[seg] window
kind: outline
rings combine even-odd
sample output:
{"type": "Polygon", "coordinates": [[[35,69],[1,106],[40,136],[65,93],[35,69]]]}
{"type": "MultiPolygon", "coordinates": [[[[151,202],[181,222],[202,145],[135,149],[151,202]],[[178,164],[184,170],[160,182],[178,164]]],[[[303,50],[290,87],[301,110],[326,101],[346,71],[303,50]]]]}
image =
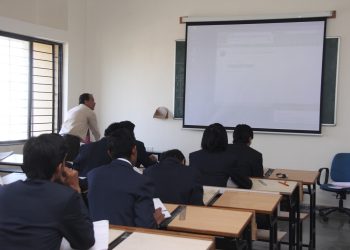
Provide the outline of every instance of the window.
{"type": "Polygon", "coordinates": [[[48,133],[57,132],[61,123],[61,90],[62,68],[62,44],[4,32],[0,32],[0,115],[1,119],[0,128],[0,142],[3,143],[24,141],[30,137],[39,135],[43,133],[48,133]]]}

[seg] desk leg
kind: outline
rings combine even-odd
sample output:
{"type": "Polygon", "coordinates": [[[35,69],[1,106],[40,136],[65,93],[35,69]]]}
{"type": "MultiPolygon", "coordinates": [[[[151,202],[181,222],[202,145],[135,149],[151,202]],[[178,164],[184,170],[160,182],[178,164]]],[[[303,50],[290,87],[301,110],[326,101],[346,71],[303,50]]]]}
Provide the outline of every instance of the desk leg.
{"type": "Polygon", "coordinates": [[[289,250],[293,250],[294,249],[295,237],[294,232],[295,234],[295,207],[292,196],[293,196],[292,194],[289,198],[289,205],[290,209],[289,214],[289,232],[288,230],[289,236],[289,250]]]}
{"type": "Polygon", "coordinates": [[[252,250],[252,232],[251,223],[249,223],[245,229],[243,233],[243,238],[246,242],[246,247],[247,245],[246,249],[248,250],[252,250]]]}
{"type": "Polygon", "coordinates": [[[269,217],[269,227],[270,231],[269,240],[269,249],[272,250],[276,250],[278,249],[277,234],[277,208],[269,217]]]}
{"type": "Polygon", "coordinates": [[[300,218],[300,211],[299,200],[300,202],[299,193],[299,189],[295,189],[295,190],[291,196],[289,196],[289,205],[290,209],[289,218],[289,250],[298,249],[303,245],[301,244],[300,243],[300,236],[299,234],[300,230],[299,226],[300,218]]]}
{"type": "Polygon", "coordinates": [[[315,250],[316,240],[316,184],[312,184],[312,188],[310,191],[310,234],[309,249],[311,250],[315,250]]]}
{"type": "Polygon", "coordinates": [[[296,217],[296,249],[301,250],[302,250],[302,223],[300,217],[300,194],[299,190],[297,190],[296,195],[295,205],[296,217]]]}

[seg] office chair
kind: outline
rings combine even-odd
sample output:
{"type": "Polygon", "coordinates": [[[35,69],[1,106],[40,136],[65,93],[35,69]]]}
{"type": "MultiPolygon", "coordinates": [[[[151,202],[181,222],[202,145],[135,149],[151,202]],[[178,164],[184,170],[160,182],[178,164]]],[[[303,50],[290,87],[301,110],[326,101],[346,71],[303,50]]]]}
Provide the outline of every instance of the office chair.
{"type": "Polygon", "coordinates": [[[319,209],[319,214],[324,221],[328,221],[327,215],[335,211],[347,214],[350,218],[350,209],[343,206],[343,202],[346,198],[347,193],[350,193],[350,186],[344,187],[335,186],[328,182],[329,176],[333,182],[346,182],[350,183],[350,153],[339,153],[334,156],[331,166],[330,170],[327,168],[320,168],[319,171],[320,174],[317,180],[317,183],[320,187],[320,189],[331,192],[336,193],[336,198],[339,199],[339,203],[338,207],[330,207],[319,209]],[[325,176],[323,185],[320,182],[320,178],[323,171],[325,171],[325,176]]]}

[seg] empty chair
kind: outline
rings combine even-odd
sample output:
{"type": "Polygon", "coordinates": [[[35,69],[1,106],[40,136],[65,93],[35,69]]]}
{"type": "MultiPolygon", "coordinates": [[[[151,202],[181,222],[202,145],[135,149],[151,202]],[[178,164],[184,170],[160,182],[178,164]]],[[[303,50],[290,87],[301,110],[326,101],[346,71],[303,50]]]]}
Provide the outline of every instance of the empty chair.
{"type": "Polygon", "coordinates": [[[338,212],[344,213],[350,216],[350,209],[343,206],[343,202],[346,198],[347,193],[350,193],[350,153],[337,153],[334,157],[330,168],[320,168],[319,171],[320,174],[318,178],[317,182],[320,187],[320,189],[331,192],[336,193],[336,198],[339,199],[339,203],[338,207],[329,207],[320,209],[319,212],[320,216],[322,217],[325,222],[329,218],[326,216],[335,211],[340,211],[338,212]],[[320,177],[323,171],[325,171],[325,176],[323,185],[320,182],[320,177]],[[332,182],[328,183],[330,176],[332,182]]]}

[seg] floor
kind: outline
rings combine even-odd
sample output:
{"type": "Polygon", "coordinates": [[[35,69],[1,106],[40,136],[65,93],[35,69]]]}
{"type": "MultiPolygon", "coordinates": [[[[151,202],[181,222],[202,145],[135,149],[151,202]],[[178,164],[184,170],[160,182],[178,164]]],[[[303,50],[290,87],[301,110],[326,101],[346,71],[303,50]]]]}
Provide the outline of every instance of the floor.
{"type": "MultiPolygon", "coordinates": [[[[348,217],[343,214],[335,212],[329,216],[329,220],[326,222],[324,222],[317,212],[316,223],[316,250],[350,250],[350,217],[348,217]]],[[[303,223],[303,242],[307,244],[309,237],[309,221],[307,218],[303,223]]],[[[268,243],[262,242],[253,242],[253,250],[259,250],[268,249],[268,243]]],[[[288,225],[284,222],[279,222],[279,227],[283,230],[288,230],[288,225]]],[[[283,250],[288,249],[288,245],[282,245],[281,249],[283,250]]],[[[307,249],[305,246],[303,249],[307,249]]]]}

